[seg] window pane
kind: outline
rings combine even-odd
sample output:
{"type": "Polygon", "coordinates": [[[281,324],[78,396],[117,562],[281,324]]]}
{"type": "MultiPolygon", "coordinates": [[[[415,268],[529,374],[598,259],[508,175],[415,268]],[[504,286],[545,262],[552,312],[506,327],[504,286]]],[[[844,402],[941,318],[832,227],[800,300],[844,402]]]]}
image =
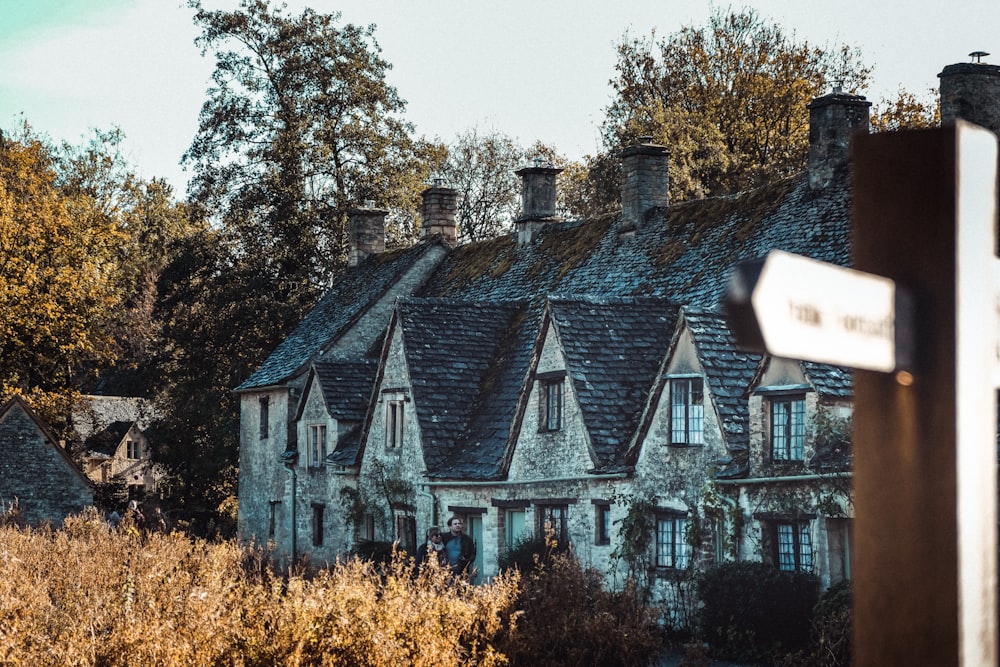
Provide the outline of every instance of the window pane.
{"type": "Polygon", "coordinates": [[[799,537],[799,542],[800,556],[799,561],[801,571],[812,571],[812,554],[811,539],[807,523],[803,523],[798,525],[799,537]]]}
{"type": "Polygon", "coordinates": [[[687,533],[689,526],[689,519],[675,519],[674,538],[674,545],[676,558],[674,566],[678,569],[686,569],[689,565],[691,554],[691,548],[687,540],[687,533]]]}
{"type": "Polygon", "coordinates": [[[777,526],[778,556],[778,565],[780,570],[785,571],[791,571],[795,570],[795,545],[796,547],[793,525],[784,523],[777,526]]]}
{"type": "Polygon", "coordinates": [[[791,420],[790,434],[791,446],[790,457],[795,460],[802,460],[804,456],[805,428],[805,403],[802,399],[790,402],[790,422],[791,420]]]}
{"type": "Polygon", "coordinates": [[[673,521],[669,519],[657,519],[656,556],[656,567],[672,567],[672,562],[673,526],[673,521]]]}
{"type": "Polygon", "coordinates": [[[506,544],[509,549],[514,548],[520,540],[524,532],[525,514],[523,510],[508,510],[506,513],[506,520],[505,524],[506,534],[506,544]]]}
{"type": "Polygon", "coordinates": [[[789,419],[787,403],[776,401],[772,403],[772,446],[773,458],[776,460],[788,460],[788,455],[787,428],[789,419]]]}

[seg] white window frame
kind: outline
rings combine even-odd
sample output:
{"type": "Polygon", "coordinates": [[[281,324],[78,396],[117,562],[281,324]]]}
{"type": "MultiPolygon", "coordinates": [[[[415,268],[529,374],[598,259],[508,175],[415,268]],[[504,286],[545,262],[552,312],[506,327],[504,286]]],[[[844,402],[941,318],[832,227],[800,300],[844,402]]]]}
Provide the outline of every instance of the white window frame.
{"type": "Polygon", "coordinates": [[[800,462],[804,460],[804,455],[806,435],[806,419],[805,396],[801,393],[768,397],[770,422],[770,445],[772,461],[777,462],[800,462]]]}
{"type": "Polygon", "coordinates": [[[677,376],[669,378],[670,396],[670,446],[699,446],[704,444],[705,409],[704,404],[704,382],[702,376],[677,376]]]}
{"type": "Polygon", "coordinates": [[[688,533],[691,527],[690,518],[683,515],[668,513],[657,513],[656,518],[656,528],[654,544],[654,563],[657,568],[663,570],[685,570],[689,568],[692,560],[692,548],[688,541],[688,533]]]}

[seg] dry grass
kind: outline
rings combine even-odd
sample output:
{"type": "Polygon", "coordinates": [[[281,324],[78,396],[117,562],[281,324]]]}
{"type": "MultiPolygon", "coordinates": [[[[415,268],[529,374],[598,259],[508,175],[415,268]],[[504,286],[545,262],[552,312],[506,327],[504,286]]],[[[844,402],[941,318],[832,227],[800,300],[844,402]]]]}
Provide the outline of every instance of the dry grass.
{"type": "Polygon", "coordinates": [[[434,568],[415,578],[408,560],[400,558],[385,571],[355,559],[309,576],[298,573],[277,577],[267,568],[263,554],[231,542],[207,543],[176,534],[143,536],[129,527],[112,532],[94,512],[69,519],[60,531],[0,527],[0,665],[192,665],[373,665],[502,665],[508,661],[495,647],[498,636],[510,637],[517,614],[513,609],[519,589],[517,576],[502,577],[487,585],[475,587],[451,580],[447,573],[434,568]]]}

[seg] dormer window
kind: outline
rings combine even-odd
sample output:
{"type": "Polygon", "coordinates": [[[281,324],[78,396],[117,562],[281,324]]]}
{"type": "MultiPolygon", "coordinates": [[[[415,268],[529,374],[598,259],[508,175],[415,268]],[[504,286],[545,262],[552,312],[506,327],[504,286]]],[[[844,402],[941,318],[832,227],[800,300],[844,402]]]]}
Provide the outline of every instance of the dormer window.
{"type": "Polygon", "coordinates": [[[776,462],[787,461],[802,461],[804,457],[805,433],[805,400],[803,395],[786,395],[784,396],[774,396],[769,399],[770,405],[770,419],[771,431],[770,436],[772,460],[776,462]]]}
{"type": "Polygon", "coordinates": [[[140,453],[139,443],[134,440],[126,440],[126,455],[128,459],[133,460],[137,460],[141,458],[140,453]]]}
{"type": "Polygon", "coordinates": [[[320,468],[323,464],[327,455],[327,429],[326,425],[318,424],[308,425],[307,456],[307,465],[312,468],[320,468]]]}
{"type": "Polygon", "coordinates": [[[538,381],[539,409],[539,432],[552,432],[561,430],[563,418],[563,403],[565,383],[565,371],[559,371],[554,373],[547,373],[536,376],[538,381]]]}
{"type": "Polygon", "coordinates": [[[703,382],[701,377],[687,377],[685,378],[671,378],[670,383],[670,400],[671,404],[670,419],[670,444],[675,446],[704,445],[704,417],[703,382]]]}

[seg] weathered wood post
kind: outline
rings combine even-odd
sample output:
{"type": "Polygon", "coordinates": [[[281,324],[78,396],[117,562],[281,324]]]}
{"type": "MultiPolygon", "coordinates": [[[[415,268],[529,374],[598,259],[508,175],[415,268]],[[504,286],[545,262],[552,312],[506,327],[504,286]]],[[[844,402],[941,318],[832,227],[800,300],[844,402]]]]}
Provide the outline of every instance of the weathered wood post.
{"type": "Polygon", "coordinates": [[[991,132],[959,120],[955,126],[935,130],[859,136],[854,146],[854,268],[890,278],[913,295],[915,310],[915,365],[910,374],[856,370],[854,427],[855,533],[854,663],[861,667],[897,665],[997,665],[997,556],[996,395],[1000,380],[1000,274],[997,257],[997,140],[991,132]]]}

